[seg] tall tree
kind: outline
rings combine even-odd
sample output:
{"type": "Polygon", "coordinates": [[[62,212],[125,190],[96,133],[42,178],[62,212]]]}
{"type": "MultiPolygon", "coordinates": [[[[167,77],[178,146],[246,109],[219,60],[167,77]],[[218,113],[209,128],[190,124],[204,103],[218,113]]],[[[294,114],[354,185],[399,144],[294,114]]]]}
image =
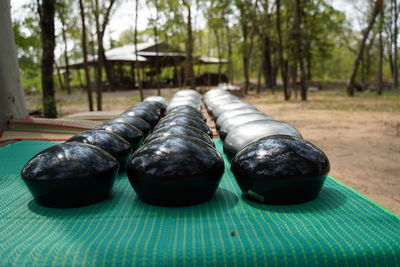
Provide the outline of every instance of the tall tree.
{"type": "Polygon", "coordinates": [[[354,91],[355,81],[360,61],[362,56],[366,41],[371,30],[375,22],[377,15],[379,14],[383,4],[383,0],[376,0],[372,12],[368,25],[364,31],[363,30],[363,35],[359,48],[357,55],[354,61],[354,64],[347,89],[347,92],[349,96],[354,96],[354,91]]]}
{"type": "Polygon", "coordinates": [[[62,37],[64,45],[64,51],[65,71],[64,84],[68,94],[71,94],[70,78],[70,74],[69,57],[68,52],[67,31],[67,24],[64,15],[67,11],[66,7],[68,6],[64,3],[58,3],[57,8],[58,17],[59,17],[61,24],[61,29],[62,37]]]}
{"type": "Polygon", "coordinates": [[[137,75],[138,83],[138,87],[141,101],[145,100],[144,99],[144,95],[142,85],[142,80],[140,76],[140,71],[138,57],[139,59],[138,50],[138,39],[137,34],[138,36],[138,31],[137,27],[138,21],[139,1],[140,0],[135,0],[135,17],[134,36],[135,56],[136,61],[135,62],[135,68],[137,75]]]}
{"type": "Polygon", "coordinates": [[[99,0],[92,0],[92,8],[95,19],[96,29],[96,33],[98,46],[97,61],[97,110],[102,111],[102,73],[103,67],[105,67],[106,73],[108,80],[111,85],[113,84],[112,74],[106,59],[105,55],[105,51],[103,41],[106,28],[109,22],[111,11],[114,4],[116,0],[109,0],[108,5],[106,6],[99,6],[99,0]],[[104,19],[101,22],[101,17],[104,19]]]}
{"type": "Polygon", "coordinates": [[[53,65],[54,65],[55,33],[54,25],[55,7],[56,1],[52,0],[42,0],[42,2],[38,1],[38,10],[40,21],[41,34],[42,48],[42,62],[41,66],[42,82],[42,91],[43,111],[43,115],[48,118],[56,118],[57,114],[55,92],[53,76],[54,69],[53,65]]]}
{"type": "Polygon", "coordinates": [[[253,4],[252,0],[236,0],[235,2],[238,9],[240,13],[239,22],[242,32],[243,41],[242,44],[242,49],[243,68],[245,81],[245,85],[244,90],[247,95],[250,83],[250,72],[251,58],[254,39],[255,31],[257,20],[257,10],[258,0],[256,0],[253,4]]]}
{"type": "Polygon", "coordinates": [[[186,59],[185,80],[185,84],[189,83],[192,89],[195,89],[196,85],[195,81],[195,77],[193,65],[193,41],[192,22],[191,7],[190,3],[187,2],[187,0],[183,0],[183,5],[186,7],[187,11],[187,32],[186,53],[186,59]]]}
{"type": "Polygon", "coordinates": [[[85,19],[85,13],[84,6],[82,0],[79,0],[80,12],[81,21],[82,27],[82,34],[81,38],[82,44],[82,48],[84,63],[84,69],[86,81],[86,88],[88,101],[89,111],[93,111],[93,101],[91,85],[90,73],[87,56],[88,55],[87,46],[86,24],[85,19]]]}
{"type": "Polygon", "coordinates": [[[281,20],[281,2],[280,0],[276,0],[276,23],[278,38],[278,44],[279,62],[281,73],[283,85],[283,89],[284,97],[285,101],[290,99],[290,95],[288,89],[288,83],[287,70],[284,58],[283,57],[283,43],[282,39],[281,20]]]}
{"type": "Polygon", "coordinates": [[[269,0],[263,0],[263,21],[262,26],[263,24],[262,31],[262,46],[263,58],[262,62],[263,70],[264,77],[266,84],[267,87],[272,89],[275,85],[273,72],[271,58],[271,36],[270,32],[272,28],[270,25],[269,2],[269,0]]]}
{"type": "Polygon", "coordinates": [[[302,25],[302,1],[300,0],[295,0],[295,23],[294,21],[295,27],[295,36],[297,49],[297,60],[299,64],[300,72],[300,88],[301,98],[302,102],[307,100],[307,96],[306,75],[304,61],[304,55],[303,51],[304,49],[303,44],[301,27],[302,25]]]}
{"type": "Polygon", "coordinates": [[[380,11],[379,31],[379,57],[378,84],[379,82],[378,89],[378,94],[381,95],[383,91],[383,61],[384,53],[383,42],[383,38],[382,33],[383,35],[384,14],[384,8],[383,5],[380,11]]]}

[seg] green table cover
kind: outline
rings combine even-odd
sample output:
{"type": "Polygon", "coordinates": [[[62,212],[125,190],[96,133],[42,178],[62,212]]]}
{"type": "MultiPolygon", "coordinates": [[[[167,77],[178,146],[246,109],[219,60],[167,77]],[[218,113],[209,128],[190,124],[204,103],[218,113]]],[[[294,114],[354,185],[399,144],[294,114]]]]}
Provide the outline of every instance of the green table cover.
{"type": "MultiPolygon", "coordinates": [[[[54,209],[42,207],[36,204],[20,177],[20,171],[24,163],[36,153],[58,142],[42,141],[23,141],[0,148],[0,266],[70,266],[74,265],[111,266],[126,266],[130,265],[153,266],[292,266],[318,265],[325,266],[400,266],[400,248],[399,217],[348,187],[329,177],[326,182],[318,199],[305,204],[288,206],[274,206],[258,204],[244,200],[225,160],[226,170],[220,186],[214,198],[207,203],[183,208],[164,208],[144,204],[136,196],[125,175],[118,177],[110,199],[94,205],[71,209],[54,209]]],[[[215,139],[218,150],[222,152],[222,145],[219,139],[215,139]]]]}

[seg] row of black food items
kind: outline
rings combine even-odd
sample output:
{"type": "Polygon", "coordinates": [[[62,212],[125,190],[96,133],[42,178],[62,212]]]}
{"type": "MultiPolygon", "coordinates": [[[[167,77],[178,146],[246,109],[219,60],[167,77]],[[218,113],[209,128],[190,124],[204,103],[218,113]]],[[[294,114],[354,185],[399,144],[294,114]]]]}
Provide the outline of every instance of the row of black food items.
{"type": "Polygon", "coordinates": [[[127,172],[130,182],[138,196],[143,201],[154,205],[165,206],[184,206],[200,203],[212,198],[219,184],[224,172],[224,163],[220,154],[216,151],[212,137],[212,132],[206,123],[206,118],[201,112],[201,97],[199,93],[193,90],[182,90],[177,92],[171,100],[166,110],[166,114],[155,127],[153,133],[147,137],[142,147],[136,152],[128,163],[127,172]]]}
{"type": "Polygon", "coordinates": [[[148,135],[152,128],[158,122],[168,103],[163,97],[153,96],[148,98],[143,102],[135,105],[116,117],[92,130],[76,134],[64,143],[59,144],[49,147],[36,155],[26,163],[21,172],[21,176],[38,204],[51,207],[73,207],[91,204],[108,198],[118,172],[124,172],[126,168],[126,163],[131,156],[142,144],[144,137],[148,135]]]}
{"type": "Polygon", "coordinates": [[[163,97],[148,97],[145,101],[130,108],[119,116],[97,127],[93,130],[77,134],[64,143],[53,146],[39,153],[26,163],[21,172],[22,177],[38,204],[51,207],[73,207],[91,204],[109,197],[117,172],[127,171],[129,180],[136,193],[143,201],[157,205],[168,206],[178,206],[189,205],[205,201],[212,197],[220,182],[224,169],[222,158],[215,149],[212,139],[212,132],[205,122],[207,118],[200,112],[201,104],[200,94],[193,90],[180,90],[172,99],[169,104],[163,97]]]}
{"type": "Polygon", "coordinates": [[[330,168],[329,160],[320,148],[303,139],[299,131],[287,123],[276,120],[260,111],[254,106],[244,102],[222,89],[209,90],[205,95],[204,100],[209,113],[214,119],[221,139],[224,143],[224,151],[231,163],[231,170],[245,196],[254,201],[271,204],[292,204],[305,202],[315,199],[319,194],[330,168]]]}

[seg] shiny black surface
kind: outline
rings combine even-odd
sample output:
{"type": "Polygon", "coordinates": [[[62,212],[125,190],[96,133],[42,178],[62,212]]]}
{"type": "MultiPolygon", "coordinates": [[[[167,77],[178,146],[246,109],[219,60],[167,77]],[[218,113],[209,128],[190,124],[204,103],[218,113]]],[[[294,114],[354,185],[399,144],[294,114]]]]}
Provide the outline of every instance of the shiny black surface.
{"type": "Polygon", "coordinates": [[[309,201],[317,197],[330,169],[330,164],[326,155],[317,147],[310,143],[300,139],[288,136],[270,136],[259,140],[249,145],[239,152],[232,162],[231,169],[243,193],[250,199],[264,203],[275,204],[294,204],[309,201]]]}
{"type": "Polygon", "coordinates": [[[249,122],[237,127],[228,134],[224,141],[224,151],[228,158],[228,159],[232,159],[237,153],[247,145],[252,142],[263,137],[274,135],[287,135],[302,138],[301,134],[292,126],[286,123],[278,121],[272,120],[260,120],[258,121],[249,122]]]}
{"type": "Polygon", "coordinates": [[[160,115],[152,111],[148,108],[146,108],[142,106],[143,107],[134,107],[129,109],[121,114],[121,116],[129,116],[138,117],[144,120],[150,124],[152,126],[156,125],[159,119],[160,115]]]}
{"type": "Polygon", "coordinates": [[[95,128],[97,130],[103,130],[114,133],[118,135],[126,140],[130,143],[132,151],[135,151],[141,145],[144,136],[142,131],[141,131],[137,128],[128,124],[120,122],[117,122],[113,123],[105,123],[95,128]]]}
{"type": "Polygon", "coordinates": [[[125,171],[127,161],[132,151],[131,147],[128,141],[124,139],[118,135],[107,131],[101,130],[90,130],[92,131],[87,131],[77,134],[66,141],[67,142],[79,142],[88,144],[96,146],[106,151],[118,160],[120,167],[121,172],[125,171]]]}
{"type": "Polygon", "coordinates": [[[166,104],[163,104],[162,102],[151,100],[144,100],[144,101],[137,104],[139,106],[149,106],[147,105],[155,107],[160,110],[164,109],[166,108],[166,104]]]}
{"type": "Polygon", "coordinates": [[[255,110],[252,108],[241,108],[239,109],[229,110],[222,113],[215,121],[217,130],[219,130],[224,121],[233,117],[241,114],[256,113],[265,114],[260,111],[256,110],[255,110]]]}
{"type": "Polygon", "coordinates": [[[202,131],[211,137],[212,137],[212,132],[205,122],[198,118],[193,116],[181,114],[176,114],[176,115],[161,119],[154,129],[154,131],[163,127],[170,126],[168,125],[181,124],[191,126],[198,129],[202,131]]]}
{"type": "Polygon", "coordinates": [[[182,89],[184,90],[180,90],[175,93],[175,96],[194,96],[199,98],[200,97],[200,93],[195,90],[191,89],[182,89]]]}
{"type": "Polygon", "coordinates": [[[224,171],[224,167],[223,160],[216,150],[207,144],[195,138],[185,136],[169,136],[155,139],[144,146],[134,153],[129,161],[127,169],[127,173],[131,184],[140,199],[145,202],[155,205],[164,206],[182,206],[191,205],[206,201],[212,197],[219,184],[224,171]]]}
{"type": "Polygon", "coordinates": [[[171,103],[177,102],[186,101],[198,104],[202,103],[201,102],[201,100],[199,96],[189,96],[191,95],[184,96],[180,96],[176,95],[171,99],[171,103]]]}
{"type": "Polygon", "coordinates": [[[163,107],[161,108],[165,109],[168,104],[168,102],[164,97],[160,96],[150,96],[146,98],[145,97],[144,102],[150,101],[154,101],[160,103],[163,107]]]}
{"type": "Polygon", "coordinates": [[[206,122],[206,117],[198,110],[190,106],[186,106],[182,105],[184,106],[178,106],[171,109],[166,113],[166,116],[173,114],[182,114],[189,115],[193,116],[198,117],[205,122],[206,122]]]}
{"type": "Polygon", "coordinates": [[[214,108],[213,109],[213,114],[215,118],[217,118],[224,112],[228,110],[232,110],[242,108],[248,108],[252,109],[257,110],[255,106],[242,102],[231,102],[223,105],[219,105],[214,108]]]}
{"type": "Polygon", "coordinates": [[[272,120],[272,118],[262,113],[250,113],[246,114],[242,114],[234,116],[224,121],[222,125],[219,130],[219,134],[221,139],[224,140],[228,133],[230,132],[237,127],[241,125],[252,121],[261,120],[272,120]]]}
{"type": "Polygon", "coordinates": [[[141,102],[136,104],[132,107],[131,107],[126,111],[137,108],[142,108],[148,110],[149,110],[154,113],[155,113],[160,117],[165,109],[161,103],[153,101],[144,101],[146,102],[141,102]]]}
{"type": "Polygon", "coordinates": [[[174,124],[176,125],[171,125],[164,127],[158,129],[152,133],[145,139],[144,143],[147,143],[157,138],[165,136],[174,135],[181,135],[194,137],[199,139],[205,142],[214,147],[215,145],[212,139],[206,134],[202,131],[194,127],[193,127],[186,125],[178,124],[174,124]]]}
{"type": "Polygon", "coordinates": [[[190,106],[196,109],[196,110],[200,110],[201,109],[201,105],[199,103],[195,103],[191,101],[176,101],[172,102],[172,100],[167,107],[166,112],[168,113],[171,109],[176,107],[179,106],[190,106]]]}
{"type": "Polygon", "coordinates": [[[108,153],[97,147],[83,143],[71,142],[69,143],[64,143],[53,146],[39,153],[29,160],[22,169],[21,176],[38,204],[50,207],[74,207],[92,204],[105,199],[109,197],[118,169],[119,165],[116,159],[108,153]]]}
{"type": "Polygon", "coordinates": [[[144,120],[138,117],[130,116],[118,116],[107,122],[111,123],[116,122],[121,122],[126,123],[137,128],[142,131],[144,135],[146,135],[150,132],[151,128],[150,124],[144,120]]]}

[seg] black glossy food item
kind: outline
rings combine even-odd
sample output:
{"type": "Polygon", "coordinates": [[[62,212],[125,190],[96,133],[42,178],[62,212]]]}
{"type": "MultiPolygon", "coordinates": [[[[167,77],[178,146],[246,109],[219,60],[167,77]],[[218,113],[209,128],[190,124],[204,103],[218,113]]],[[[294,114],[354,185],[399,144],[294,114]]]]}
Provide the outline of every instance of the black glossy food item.
{"type": "Polygon", "coordinates": [[[215,145],[213,141],[207,134],[200,130],[194,127],[188,126],[189,125],[173,124],[175,125],[171,125],[164,127],[158,129],[152,133],[145,139],[144,144],[145,144],[157,138],[165,136],[174,135],[181,135],[194,137],[199,139],[205,142],[214,147],[215,145]]]}
{"type": "Polygon", "coordinates": [[[122,113],[121,116],[129,116],[138,117],[144,120],[150,124],[151,126],[155,126],[157,124],[160,115],[154,112],[153,112],[147,108],[147,109],[143,107],[133,107],[122,113]]]}
{"type": "Polygon", "coordinates": [[[171,109],[170,109],[166,115],[167,116],[173,114],[182,114],[189,115],[193,116],[198,117],[205,122],[206,122],[207,119],[206,118],[200,111],[190,106],[186,106],[185,105],[181,106],[178,106],[171,109]]]}
{"type": "Polygon", "coordinates": [[[300,139],[288,136],[270,136],[259,140],[250,144],[237,154],[232,162],[231,169],[242,191],[246,197],[252,200],[264,203],[273,204],[293,204],[300,203],[312,200],[317,197],[330,169],[329,161],[326,155],[317,147],[310,143],[300,139]]]}
{"type": "Polygon", "coordinates": [[[292,126],[286,123],[278,121],[272,120],[260,120],[246,123],[236,128],[229,133],[226,137],[224,141],[224,151],[227,156],[230,160],[241,150],[250,143],[259,139],[263,137],[274,135],[287,135],[297,137],[302,139],[301,134],[292,126]]]}
{"type": "Polygon", "coordinates": [[[242,109],[238,109],[230,110],[226,111],[220,115],[216,121],[216,127],[218,131],[224,122],[224,121],[233,117],[241,114],[256,113],[265,114],[260,111],[256,110],[255,110],[252,108],[240,108],[242,109]]]}
{"type": "Polygon", "coordinates": [[[200,92],[199,94],[196,90],[190,89],[182,89],[184,90],[180,90],[175,93],[175,96],[194,96],[200,98],[200,92]]]}
{"type": "Polygon", "coordinates": [[[111,123],[116,122],[121,122],[126,123],[132,126],[137,128],[142,131],[145,136],[150,132],[151,128],[150,124],[144,120],[138,117],[130,116],[118,116],[107,122],[111,123]]]}
{"type": "Polygon", "coordinates": [[[246,114],[242,114],[232,117],[229,119],[225,120],[219,130],[219,134],[221,139],[224,140],[228,133],[237,127],[248,122],[259,120],[272,120],[272,118],[262,113],[250,113],[246,114]]]}
{"type": "Polygon", "coordinates": [[[116,122],[114,123],[105,123],[95,128],[97,130],[105,130],[105,131],[114,133],[118,135],[126,140],[130,143],[132,151],[134,152],[142,144],[144,133],[137,128],[128,124],[120,122],[116,122]]]}
{"type": "Polygon", "coordinates": [[[167,118],[161,119],[155,128],[154,127],[154,131],[155,131],[163,127],[171,125],[180,124],[191,126],[196,128],[202,131],[211,137],[212,137],[212,132],[205,122],[197,117],[191,116],[190,115],[176,114],[175,116],[171,116],[167,118]]]}
{"type": "Polygon", "coordinates": [[[171,101],[167,107],[166,110],[167,113],[172,109],[178,106],[190,106],[197,110],[199,110],[201,109],[201,105],[199,103],[195,103],[191,101],[171,101]]]}
{"type": "Polygon", "coordinates": [[[137,104],[136,104],[128,109],[127,110],[127,111],[132,109],[139,108],[148,110],[154,113],[156,113],[157,116],[160,117],[165,109],[161,103],[153,101],[144,101],[146,102],[141,102],[137,104]]]}
{"type": "Polygon", "coordinates": [[[168,104],[168,102],[164,97],[160,96],[150,96],[146,98],[145,97],[144,102],[150,101],[154,101],[159,103],[162,104],[164,110],[168,104]]]}
{"type": "Polygon", "coordinates": [[[218,118],[222,113],[226,111],[231,110],[242,108],[248,108],[256,110],[258,109],[254,106],[243,102],[235,102],[237,101],[233,102],[227,103],[223,105],[219,105],[213,109],[213,114],[215,118],[218,118]]]}
{"type": "Polygon", "coordinates": [[[109,153],[118,160],[120,166],[119,170],[121,172],[125,171],[127,161],[132,151],[131,147],[128,141],[116,134],[107,131],[101,130],[90,130],[78,134],[70,138],[65,142],[79,142],[88,144],[93,145],[102,149],[109,153]]]}
{"type": "Polygon", "coordinates": [[[200,203],[208,200],[212,197],[218,186],[224,171],[224,166],[223,159],[214,148],[203,142],[195,138],[184,136],[169,136],[155,139],[144,146],[134,153],[128,163],[127,172],[131,184],[140,199],[145,202],[155,205],[164,206],[185,206],[200,203]]]}
{"type": "Polygon", "coordinates": [[[22,169],[21,176],[38,204],[50,207],[61,208],[77,207],[96,203],[109,197],[115,178],[117,174],[119,165],[116,159],[104,150],[94,146],[82,143],[72,142],[68,143],[64,143],[53,146],[39,153],[29,160],[22,169]]]}

